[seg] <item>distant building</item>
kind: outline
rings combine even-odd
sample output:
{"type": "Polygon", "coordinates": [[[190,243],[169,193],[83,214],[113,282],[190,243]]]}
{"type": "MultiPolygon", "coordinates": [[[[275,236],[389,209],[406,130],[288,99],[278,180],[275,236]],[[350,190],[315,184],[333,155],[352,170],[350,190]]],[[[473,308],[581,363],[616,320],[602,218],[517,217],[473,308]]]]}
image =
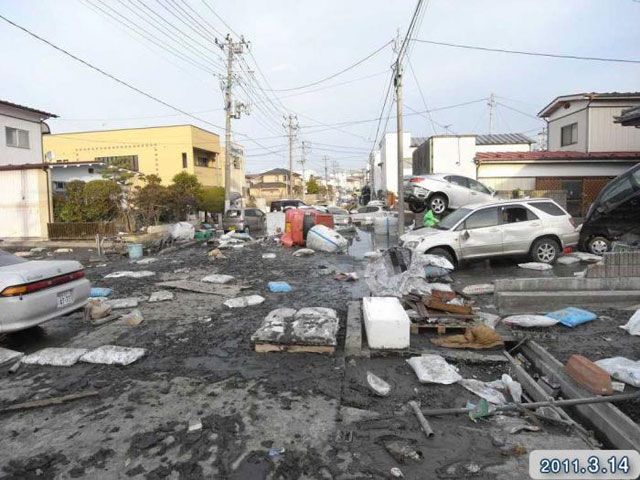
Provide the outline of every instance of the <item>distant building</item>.
{"type": "MultiPolygon", "coordinates": [[[[381,190],[397,194],[398,190],[398,142],[396,133],[386,133],[380,142],[377,151],[374,153],[373,164],[373,187],[376,192],[381,190]]],[[[416,149],[412,145],[411,134],[406,131],[403,135],[403,175],[412,175],[412,152],[416,149]]]]}
{"type": "Polygon", "coordinates": [[[52,209],[49,173],[44,162],[42,150],[42,133],[48,133],[49,128],[45,121],[49,118],[56,118],[54,114],[6,101],[0,101],[0,193],[0,237],[17,238],[47,238],[47,224],[53,217],[52,209]]]}
{"type": "MultiPolygon", "coordinates": [[[[249,195],[257,199],[263,197],[267,203],[275,200],[289,197],[288,191],[289,179],[289,169],[275,168],[259,174],[252,176],[251,183],[249,187],[249,195]]],[[[302,176],[293,171],[293,183],[294,197],[301,196],[303,183],[302,176]]]]}
{"type": "MultiPolygon", "coordinates": [[[[175,126],[152,127],[56,134],[46,135],[43,140],[43,149],[49,163],[101,163],[107,166],[117,166],[146,175],[154,174],[160,177],[163,184],[169,185],[176,174],[183,172],[194,174],[203,186],[224,186],[224,163],[225,155],[218,134],[190,125],[179,125],[175,126]]],[[[232,191],[242,193],[244,185],[244,154],[241,146],[233,144],[231,153],[232,175],[232,191]]]]}
{"type": "Polygon", "coordinates": [[[65,194],[68,183],[75,180],[86,182],[104,179],[102,174],[104,163],[88,162],[67,162],[63,163],[48,163],[50,174],[52,189],[52,194],[65,194]]]}
{"type": "Polygon", "coordinates": [[[474,159],[477,153],[482,152],[516,151],[523,152],[530,152],[533,140],[522,134],[498,134],[478,135],[471,134],[467,135],[437,135],[426,138],[416,149],[413,153],[413,174],[448,173],[455,173],[476,179],[476,166],[474,159]]]}

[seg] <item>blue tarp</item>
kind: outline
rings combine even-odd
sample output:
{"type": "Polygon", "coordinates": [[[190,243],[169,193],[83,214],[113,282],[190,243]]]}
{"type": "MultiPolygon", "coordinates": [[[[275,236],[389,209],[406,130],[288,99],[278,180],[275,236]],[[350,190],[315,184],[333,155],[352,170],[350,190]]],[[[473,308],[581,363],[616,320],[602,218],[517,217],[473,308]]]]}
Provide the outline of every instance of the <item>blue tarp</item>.
{"type": "Polygon", "coordinates": [[[561,310],[548,313],[546,316],[557,320],[564,325],[569,327],[573,327],[596,319],[597,315],[589,311],[573,307],[569,307],[561,310]]]}
{"type": "Polygon", "coordinates": [[[90,297],[105,297],[109,296],[112,292],[112,289],[110,288],[92,287],[90,291],[90,297]]]}
{"type": "Polygon", "coordinates": [[[283,292],[287,292],[291,291],[291,287],[287,282],[281,281],[273,281],[268,283],[268,287],[271,292],[276,292],[278,293],[283,292]]]}

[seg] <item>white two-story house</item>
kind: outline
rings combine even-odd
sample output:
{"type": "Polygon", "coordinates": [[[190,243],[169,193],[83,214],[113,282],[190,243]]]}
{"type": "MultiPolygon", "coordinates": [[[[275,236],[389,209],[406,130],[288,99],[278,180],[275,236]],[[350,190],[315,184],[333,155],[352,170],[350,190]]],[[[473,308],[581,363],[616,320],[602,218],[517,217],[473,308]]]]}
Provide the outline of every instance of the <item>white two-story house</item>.
{"type": "Polygon", "coordinates": [[[0,238],[47,238],[47,223],[52,220],[51,189],[48,170],[44,163],[42,145],[42,133],[50,131],[44,121],[57,115],[32,108],[0,100],[0,193],[0,238]]]}
{"type": "Polygon", "coordinates": [[[513,151],[503,152],[490,151],[477,153],[475,157],[479,180],[503,190],[519,189],[525,191],[566,191],[566,206],[573,216],[582,216],[604,186],[612,179],[640,161],[640,129],[626,127],[615,121],[623,112],[640,104],[640,92],[626,93],[608,93],[581,93],[556,97],[537,114],[547,122],[548,140],[547,150],[542,151],[520,152],[513,151]]]}

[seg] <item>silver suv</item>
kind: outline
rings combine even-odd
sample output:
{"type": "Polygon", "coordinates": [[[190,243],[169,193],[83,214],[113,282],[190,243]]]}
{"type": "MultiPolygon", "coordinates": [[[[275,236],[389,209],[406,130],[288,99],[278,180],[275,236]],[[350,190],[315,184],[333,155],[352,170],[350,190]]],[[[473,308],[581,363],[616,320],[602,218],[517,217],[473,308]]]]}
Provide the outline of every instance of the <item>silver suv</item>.
{"type": "Polygon", "coordinates": [[[402,245],[418,252],[441,255],[454,262],[470,259],[488,258],[502,256],[529,255],[534,262],[553,263],[564,248],[577,245],[579,234],[571,216],[553,200],[541,198],[541,199],[507,200],[490,203],[467,205],[444,217],[435,227],[418,229],[407,233],[400,238],[402,245]]]}

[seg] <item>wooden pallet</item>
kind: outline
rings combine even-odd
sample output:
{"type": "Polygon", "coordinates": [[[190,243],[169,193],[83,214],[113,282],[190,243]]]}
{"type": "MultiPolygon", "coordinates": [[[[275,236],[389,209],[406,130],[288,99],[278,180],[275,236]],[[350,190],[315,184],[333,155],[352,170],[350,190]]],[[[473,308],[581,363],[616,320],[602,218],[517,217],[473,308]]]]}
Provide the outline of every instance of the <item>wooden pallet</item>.
{"type": "Polygon", "coordinates": [[[335,346],[302,345],[271,344],[269,343],[255,343],[255,352],[261,353],[272,352],[288,352],[332,354],[335,352],[335,346]]]}
{"type": "Polygon", "coordinates": [[[424,324],[412,323],[410,329],[410,333],[416,335],[428,332],[428,331],[437,333],[438,335],[458,333],[465,333],[469,325],[455,324],[452,325],[448,324],[424,324]]]}

